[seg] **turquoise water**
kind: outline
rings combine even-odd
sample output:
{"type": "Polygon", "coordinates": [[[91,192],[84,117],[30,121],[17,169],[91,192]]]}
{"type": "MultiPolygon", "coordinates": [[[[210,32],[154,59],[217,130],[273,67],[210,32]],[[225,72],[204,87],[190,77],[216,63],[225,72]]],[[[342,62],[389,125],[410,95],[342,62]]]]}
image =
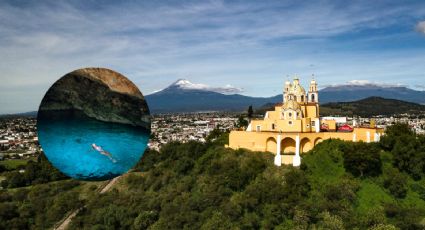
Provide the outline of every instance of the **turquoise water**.
{"type": "Polygon", "coordinates": [[[39,141],[48,160],[58,169],[65,174],[75,179],[90,180],[104,180],[113,178],[126,172],[133,167],[143,155],[149,139],[149,132],[145,129],[121,124],[104,122],[93,119],[81,114],[55,111],[55,113],[49,112],[51,114],[39,114],[37,121],[37,125],[39,141]],[[101,147],[111,154],[111,158],[101,154],[92,148],[92,142],[101,147]]]}

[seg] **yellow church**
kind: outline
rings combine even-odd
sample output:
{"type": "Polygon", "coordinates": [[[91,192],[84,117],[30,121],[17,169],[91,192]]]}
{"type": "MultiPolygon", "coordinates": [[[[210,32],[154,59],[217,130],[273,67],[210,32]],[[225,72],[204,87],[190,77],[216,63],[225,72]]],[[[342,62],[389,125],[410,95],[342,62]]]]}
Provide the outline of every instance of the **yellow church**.
{"type": "Polygon", "coordinates": [[[362,141],[366,142],[379,141],[380,137],[383,133],[383,129],[372,127],[360,127],[353,123],[353,127],[345,125],[346,129],[337,129],[336,121],[321,119],[319,115],[319,97],[317,83],[314,79],[312,79],[307,93],[301,85],[298,78],[294,78],[293,82],[285,81],[283,96],[283,103],[275,105],[274,111],[267,111],[262,120],[251,120],[245,131],[235,130],[230,132],[229,139],[229,143],[228,147],[235,149],[244,148],[254,151],[267,151],[275,154],[274,164],[278,166],[282,164],[291,164],[294,166],[299,166],[301,162],[301,158],[300,154],[310,150],[321,141],[332,138],[350,141],[362,141]]]}

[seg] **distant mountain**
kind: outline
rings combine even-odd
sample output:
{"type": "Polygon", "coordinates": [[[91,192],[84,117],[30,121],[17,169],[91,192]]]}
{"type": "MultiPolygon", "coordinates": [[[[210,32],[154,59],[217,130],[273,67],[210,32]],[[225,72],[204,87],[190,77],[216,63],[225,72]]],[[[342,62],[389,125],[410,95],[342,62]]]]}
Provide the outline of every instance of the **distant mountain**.
{"type": "Polygon", "coordinates": [[[20,113],[12,114],[0,114],[0,118],[6,118],[23,117],[35,117],[33,118],[37,117],[37,111],[31,111],[29,112],[20,113]]]}
{"type": "Polygon", "coordinates": [[[230,92],[237,92],[238,90],[229,86],[221,88],[215,88],[204,85],[191,83],[188,80],[180,79],[161,91],[145,96],[151,112],[154,113],[182,112],[216,111],[241,111],[247,109],[248,105],[253,105],[255,107],[259,107],[269,102],[275,102],[279,101],[276,97],[268,98],[244,96],[239,94],[227,94],[230,92]]]}
{"type": "MultiPolygon", "coordinates": [[[[253,105],[254,108],[260,108],[267,104],[274,104],[282,101],[282,95],[278,95],[271,97],[253,97],[236,94],[242,90],[231,86],[221,87],[212,87],[202,84],[196,84],[184,79],[180,79],[162,90],[149,95],[145,97],[152,113],[183,112],[214,111],[241,111],[246,110],[249,105],[253,105]]],[[[321,104],[332,102],[344,102],[355,101],[374,96],[379,97],[407,101],[421,104],[425,104],[425,91],[418,91],[404,87],[394,86],[382,86],[374,84],[346,84],[348,85],[330,86],[319,91],[319,100],[321,104]]]]}
{"type": "Polygon", "coordinates": [[[356,101],[350,102],[339,102],[327,103],[320,106],[320,112],[321,116],[336,115],[346,116],[350,116],[357,115],[363,117],[369,117],[379,115],[393,115],[406,113],[413,114],[421,115],[425,115],[425,105],[422,105],[415,103],[392,99],[387,99],[380,97],[368,97],[368,98],[356,101]]]}
{"type": "Polygon", "coordinates": [[[417,91],[406,87],[396,86],[382,86],[374,84],[348,84],[346,85],[332,86],[321,89],[319,95],[319,99],[321,103],[334,102],[341,102],[354,101],[370,97],[380,97],[400,100],[422,104],[425,104],[425,91],[417,91]]]}

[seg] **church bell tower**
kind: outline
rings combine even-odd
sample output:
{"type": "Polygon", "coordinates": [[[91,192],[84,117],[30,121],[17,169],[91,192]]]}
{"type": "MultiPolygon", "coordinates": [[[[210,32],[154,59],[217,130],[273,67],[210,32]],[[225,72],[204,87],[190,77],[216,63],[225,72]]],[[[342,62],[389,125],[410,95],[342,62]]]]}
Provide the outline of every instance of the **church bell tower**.
{"type": "Polygon", "coordinates": [[[283,95],[283,103],[284,103],[289,100],[288,95],[289,91],[292,86],[291,82],[288,79],[285,83],[283,95]]]}
{"type": "Polygon", "coordinates": [[[314,74],[313,77],[313,79],[311,80],[309,89],[308,94],[308,102],[311,103],[317,103],[319,102],[317,86],[317,83],[314,78],[314,74]]]}

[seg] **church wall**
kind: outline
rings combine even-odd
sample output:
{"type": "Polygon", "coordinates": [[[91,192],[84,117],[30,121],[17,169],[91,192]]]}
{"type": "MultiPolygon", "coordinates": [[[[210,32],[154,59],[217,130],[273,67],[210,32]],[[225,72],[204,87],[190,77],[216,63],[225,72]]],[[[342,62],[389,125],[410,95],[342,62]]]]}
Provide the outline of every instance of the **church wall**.
{"type": "Polygon", "coordinates": [[[251,123],[250,121],[252,131],[257,131],[257,126],[260,126],[260,130],[263,131],[268,131],[267,127],[266,127],[265,123],[267,123],[267,121],[259,120],[251,120],[251,123]]]}
{"type": "Polygon", "coordinates": [[[276,153],[277,148],[271,149],[270,145],[272,140],[269,138],[273,138],[276,142],[277,140],[278,132],[259,132],[251,131],[253,132],[241,131],[232,131],[229,136],[229,147],[235,149],[241,148],[245,148],[249,149],[253,151],[265,151],[268,149],[273,150],[272,153],[276,153]],[[269,144],[269,147],[266,145],[269,144]]]}
{"type": "Polygon", "coordinates": [[[280,113],[277,111],[268,111],[268,117],[265,117],[264,120],[276,120],[280,119],[280,113]]]}
{"type": "Polygon", "coordinates": [[[312,132],[311,125],[311,119],[309,118],[303,118],[302,121],[302,132],[312,132]]]}
{"type": "Polygon", "coordinates": [[[369,138],[370,142],[373,142],[375,139],[375,134],[378,133],[381,135],[383,135],[384,132],[383,129],[369,128],[355,128],[352,132],[356,134],[356,140],[358,141],[362,141],[367,142],[368,137],[367,132],[369,132],[370,133],[369,138]]]}
{"type": "MultiPolygon", "coordinates": [[[[290,133],[268,132],[259,132],[251,131],[253,132],[243,131],[232,131],[229,136],[229,147],[235,149],[242,148],[246,148],[255,151],[260,151],[273,150],[272,153],[276,153],[276,149],[271,149],[271,142],[277,141],[277,137],[280,133],[281,137],[281,142],[287,138],[293,140],[289,142],[283,142],[288,144],[293,145],[297,135],[300,135],[301,144],[307,144],[304,142],[308,142],[307,148],[310,144],[311,149],[314,145],[314,141],[316,138],[327,139],[324,135],[326,133],[290,133]]],[[[281,145],[281,150],[288,146],[281,145]]],[[[294,152],[293,148],[290,152],[294,152]]]]}
{"type": "Polygon", "coordinates": [[[269,152],[275,153],[277,149],[277,141],[275,137],[269,137],[268,139],[267,137],[266,144],[266,151],[269,152]]]}
{"type": "Polygon", "coordinates": [[[295,153],[296,149],[296,144],[295,140],[291,137],[287,136],[289,137],[284,137],[281,141],[281,154],[286,154],[291,153],[291,155],[295,153]]]}
{"type": "Polygon", "coordinates": [[[291,165],[293,161],[294,155],[283,155],[282,158],[282,164],[291,165]]]}
{"type": "Polygon", "coordinates": [[[315,118],[317,118],[317,114],[318,114],[316,105],[310,105],[312,104],[308,105],[305,106],[307,111],[306,113],[306,117],[315,118]]]}
{"type": "Polygon", "coordinates": [[[283,132],[301,132],[302,128],[302,121],[300,120],[278,120],[277,122],[279,126],[283,132]],[[290,124],[291,123],[293,124],[290,124]]]}
{"type": "Polygon", "coordinates": [[[305,106],[301,106],[301,110],[303,115],[303,117],[308,117],[307,114],[307,107],[305,106]]]}
{"type": "Polygon", "coordinates": [[[353,136],[351,132],[323,132],[323,134],[324,140],[329,139],[340,139],[346,141],[352,141],[352,136],[353,136]]]}
{"type": "Polygon", "coordinates": [[[260,126],[260,130],[263,132],[265,131],[269,131],[273,132],[274,131],[278,131],[282,129],[279,129],[278,122],[275,120],[270,119],[266,119],[264,120],[252,120],[251,123],[252,131],[257,131],[257,126],[260,126]],[[274,125],[274,130],[273,127],[273,123],[274,125]]]}
{"type": "Polygon", "coordinates": [[[314,140],[311,140],[311,139],[307,137],[303,137],[300,142],[300,151],[301,153],[304,152],[310,151],[314,146],[314,140]]]}
{"type": "MultiPolygon", "coordinates": [[[[277,136],[281,134],[281,141],[285,140],[285,138],[289,138],[295,140],[298,134],[300,137],[300,152],[306,152],[310,150],[321,141],[328,139],[339,139],[352,142],[354,133],[356,137],[356,141],[362,141],[367,142],[367,132],[370,132],[370,141],[373,142],[375,133],[383,133],[383,129],[365,128],[355,128],[353,132],[321,132],[317,133],[313,132],[309,133],[282,133],[276,132],[236,131],[232,131],[229,136],[229,143],[228,147],[235,149],[244,148],[254,151],[268,151],[275,154],[277,150],[277,136]]],[[[281,142],[281,150],[284,150],[288,146],[285,146],[286,143],[293,146],[293,141],[281,142]]],[[[290,150],[291,146],[287,151],[294,152],[294,149],[290,150]]],[[[281,151],[282,154],[285,152],[281,151]]]]}
{"type": "Polygon", "coordinates": [[[336,121],[332,120],[323,120],[322,119],[321,124],[325,124],[328,128],[329,131],[336,131],[336,121]]]}

